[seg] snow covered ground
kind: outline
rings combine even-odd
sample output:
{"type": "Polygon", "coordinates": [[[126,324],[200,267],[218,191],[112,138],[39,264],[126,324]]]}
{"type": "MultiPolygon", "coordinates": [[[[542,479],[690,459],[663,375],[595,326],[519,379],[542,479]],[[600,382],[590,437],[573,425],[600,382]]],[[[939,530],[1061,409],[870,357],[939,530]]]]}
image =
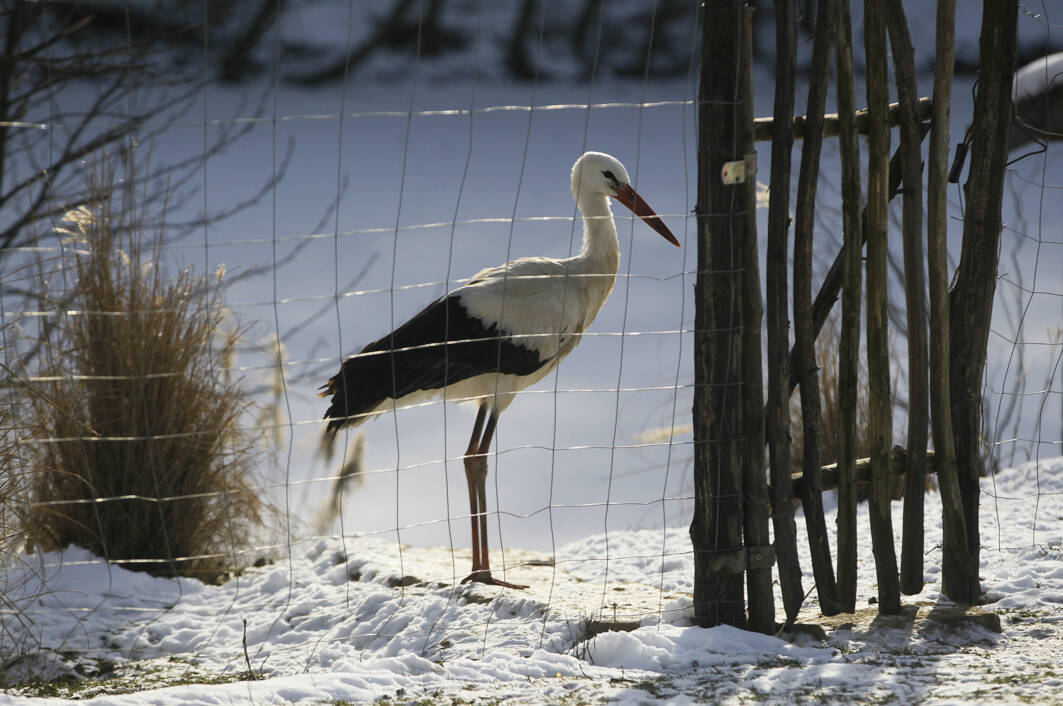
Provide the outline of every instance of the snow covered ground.
{"type": "MultiPolygon", "coordinates": [[[[989,615],[952,621],[948,603],[939,596],[940,497],[927,496],[927,586],[921,595],[904,598],[904,615],[880,619],[868,602],[875,593],[873,560],[865,531],[860,551],[858,613],[829,619],[818,617],[813,590],[801,618],[827,629],[824,643],[807,634],[790,641],[725,627],[705,629],[690,626],[691,555],[685,529],[616,531],[560,546],[552,566],[548,555],[513,549],[494,557],[509,579],[532,584],[526,592],[457,584],[469,563],[464,549],[403,547],[379,538],[317,539],[283,547],[275,559],[220,586],[145,576],[113,567],[81,550],[25,558],[5,575],[23,616],[4,615],[2,646],[11,673],[89,676],[32,703],[59,703],[64,695],[108,704],[414,702],[644,703],[658,701],[792,702],[802,700],[947,703],[961,700],[1063,702],[1063,679],[1058,668],[1063,635],[1063,457],[1003,470],[984,481],[982,575],[989,615]],[[248,663],[258,679],[246,680],[248,663]],[[988,630],[998,619],[1003,632],[988,630]]],[[[0,693],[0,703],[27,702],[41,690],[28,687],[0,693]]],[[[806,588],[812,585],[805,539],[801,537],[806,588]]],[[[895,503],[895,527],[899,528],[901,503],[895,503]]],[[[866,505],[861,507],[861,528],[867,528],[866,505]]]]}

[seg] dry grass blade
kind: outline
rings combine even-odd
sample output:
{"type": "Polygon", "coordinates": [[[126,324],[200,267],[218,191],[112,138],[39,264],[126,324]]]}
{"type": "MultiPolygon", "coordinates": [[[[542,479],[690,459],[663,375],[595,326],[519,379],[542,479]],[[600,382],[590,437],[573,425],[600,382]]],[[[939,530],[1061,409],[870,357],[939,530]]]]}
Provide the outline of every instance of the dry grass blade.
{"type": "MultiPolygon", "coordinates": [[[[360,431],[345,451],[345,458],[339,474],[334,481],[329,498],[319,512],[316,523],[317,531],[321,534],[325,534],[340,514],[342,510],[344,492],[357,488],[365,482],[365,456],[367,443],[365,431],[360,431]]],[[[325,438],[330,440],[334,437],[326,435],[325,438]]]]}

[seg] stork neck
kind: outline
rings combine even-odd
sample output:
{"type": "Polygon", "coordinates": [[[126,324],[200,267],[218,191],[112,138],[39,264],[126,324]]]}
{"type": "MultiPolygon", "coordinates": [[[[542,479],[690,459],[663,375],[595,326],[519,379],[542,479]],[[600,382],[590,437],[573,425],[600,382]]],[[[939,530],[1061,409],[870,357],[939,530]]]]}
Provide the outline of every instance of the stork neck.
{"type": "Polygon", "coordinates": [[[597,193],[582,195],[578,203],[584,219],[584,235],[582,248],[576,259],[583,261],[587,268],[602,273],[616,273],[619,267],[620,254],[617,233],[608,197],[597,193]]]}

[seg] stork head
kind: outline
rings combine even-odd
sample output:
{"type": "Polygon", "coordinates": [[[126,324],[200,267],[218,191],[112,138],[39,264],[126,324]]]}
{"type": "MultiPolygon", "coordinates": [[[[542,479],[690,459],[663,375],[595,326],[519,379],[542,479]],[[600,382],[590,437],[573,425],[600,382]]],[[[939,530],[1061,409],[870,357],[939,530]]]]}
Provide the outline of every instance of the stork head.
{"type": "Polygon", "coordinates": [[[627,170],[620,161],[608,154],[590,151],[583,154],[572,167],[571,182],[573,194],[577,201],[595,194],[617,199],[667,240],[679,248],[680,244],[661,219],[631,185],[627,170]]]}
{"type": "Polygon", "coordinates": [[[629,184],[630,180],[626,169],[622,163],[614,157],[605,153],[589,151],[583,154],[573,165],[571,179],[573,194],[578,200],[581,194],[594,193],[616,198],[618,190],[623,186],[629,184]]]}

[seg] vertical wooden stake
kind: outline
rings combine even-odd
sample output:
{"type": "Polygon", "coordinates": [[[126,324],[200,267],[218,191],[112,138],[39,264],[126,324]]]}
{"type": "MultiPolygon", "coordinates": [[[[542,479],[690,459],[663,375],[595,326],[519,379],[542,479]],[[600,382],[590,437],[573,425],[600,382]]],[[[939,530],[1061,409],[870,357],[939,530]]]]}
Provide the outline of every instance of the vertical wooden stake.
{"type": "Polygon", "coordinates": [[[900,105],[900,124],[903,182],[903,210],[902,215],[903,251],[908,339],[908,451],[906,464],[900,581],[900,590],[907,595],[919,594],[923,588],[924,520],[924,495],[926,479],[926,456],[928,437],[928,381],[926,301],[926,281],[924,269],[922,239],[922,180],[921,133],[916,117],[915,103],[918,99],[913,47],[903,6],[899,3],[889,3],[886,10],[888,31],[894,59],[895,77],[900,105]]]}
{"type": "Polygon", "coordinates": [[[819,477],[821,404],[812,312],[812,262],[815,202],[822,142],[822,128],[829,73],[829,58],[831,42],[831,20],[835,0],[821,0],[818,6],[807,107],[807,133],[802,152],[796,208],[794,247],[793,313],[802,416],[804,492],[802,496],[815,580],[821,610],[824,615],[834,615],[841,611],[830,553],[829,537],[825,523],[819,477]]]}
{"type": "MultiPolygon", "coordinates": [[[[742,290],[742,339],[743,491],[744,495],[743,512],[745,546],[754,563],[757,552],[764,552],[770,543],[768,520],[770,514],[764,460],[764,402],[761,351],[761,328],[763,309],[761,297],[756,212],[756,175],[747,172],[744,193],[744,228],[741,250],[742,290]]],[[[776,629],[771,566],[764,562],[748,569],[748,607],[749,629],[771,635],[776,629]]],[[[754,114],[752,79],[753,64],[752,47],[752,8],[746,7],[744,14],[741,45],[743,154],[754,154],[753,126],[754,114]]]]}
{"type": "Polygon", "coordinates": [[[803,598],[791,486],[789,381],[788,247],[790,181],[793,138],[791,127],[794,112],[796,36],[795,0],[774,0],[777,44],[775,93],[766,264],[766,308],[767,312],[768,400],[766,412],[776,558],[783,601],[788,623],[795,621],[803,598]]]}
{"type": "Polygon", "coordinates": [[[878,583],[879,612],[886,615],[899,613],[901,608],[896,558],[892,528],[889,459],[892,435],[887,307],[888,273],[887,269],[889,132],[886,121],[888,93],[884,0],[865,0],[865,41],[867,64],[867,87],[870,129],[869,134],[867,232],[867,344],[871,441],[871,484],[869,503],[871,531],[878,583]]]}
{"type": "Polygon", "coordinates": [[[840,414],[838,467],[837,562],[837,583],[842,610],[850,613],[855,610],[857,583],[857,498],[855,478],[857,454],[856,441],[857,437],[862,269],[863,244],[859,142],[853,120],[855,107],[851,19],[847,2],[839,2],[835,22],[838,109],[840,122],[840,143],[842,171],[843,225],[844,230],[842,312],[839,356],[838,399],[840,414]]]}
{"type": "Polygon", "coordinates": [[[694,552],[694,606],[696,623],[706,628],[722,623],[745,626],[744,580],[740,568],[736,573],[722,557],[742,550],[741,407],[741,283],[739,242],[744,235],[742,185],[725,185],[721,179],[722,164],[741,158],[740,49],[743,21],[742,0],[713,0],[705,4],[702,15],[703,31],[698,113],[698,272],[695,288],[695,317],[694,356],[695,390],[693,405],[695,506],[690,531],[694,552]]]}
{"type": "Polygon", "coordinates": [[[1003,190],[1007,158],[1007,138],[1013,110],[1011,95],[1016,55],[1017,0],[987,0],[982,4],[983,12],[980,39],[980,68],[972,124],[970,171],[965,187],[966,201],[962,250],[950,299],[950,374],[952,419],[956,445],[956,461],[966,525],[969,557],[966,586],[953,586],[957,600],[972,602],[978,599],[979,533],[978,520],[980,471],[984,468],[981,456],[982,388],[997,272],[1003,190]]]}
{"type": "MultiPolygon", "coordinates": [[[[932,129],[930,143],[927,214],[928,230],[928,261],[930,296],[930,325],[932,331],[949,332],[947,233],[947,201],[946,196],[949,144],[949,120],[954,60],[954,29],[956,0],[938,0],[937,11],[935,76],[934,80],[932,129]]],[[[949,336],[937,335],[930,338],[930,383],[933,438],[938,467],[938,482],[942,500],[943,530],[942,592],[952,600],[971,601],[965,587],[969,585],[969,557],[966,525],[956,468],[954,440],[949,402],[949,336]]]]}

